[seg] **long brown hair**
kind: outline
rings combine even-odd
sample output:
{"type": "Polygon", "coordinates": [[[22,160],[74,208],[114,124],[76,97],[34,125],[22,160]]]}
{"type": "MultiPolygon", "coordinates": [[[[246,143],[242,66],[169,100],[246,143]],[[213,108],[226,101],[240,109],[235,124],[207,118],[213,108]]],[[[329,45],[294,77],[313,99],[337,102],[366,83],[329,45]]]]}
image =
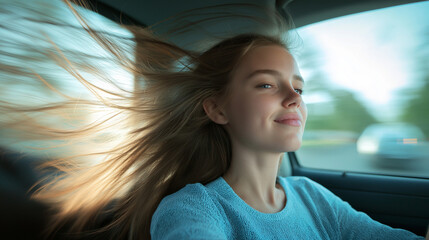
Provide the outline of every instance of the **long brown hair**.
{"type": "MultiPolygon", "coordinates": [[[[60,170],[44,180],[34,197],[52,204],[55,211],[49,233],[53,232],[67,221],[71,221],[70,232],[80,232],[110,204],[116,217],[103,230],[113,229],[111,237],[115,238],[129,234],[131,238],[150,238],[149,231],[152,216],[162,198],[177,191],[190,183],[207,183],[223,175],[230,165],[231,151],[229,136],[223,127],[212,122],[205,114],[202,104],[206,98],[227,95],[229,78],[244,55],[250,50],[259,46],[274,45],[286,46],[283,40],[286,26],[282,26],[271,36],[254,33],[246,33],[221,41],[202,53],[186,50],[160,38],[149,29],[135,26],[124,26],[134,35],[129,38],[93,29],[70,3],[66,2],[76,15],[84,29],[109,54],[101,59],[111,61],[133,75],[135,80],[134,87],[130,90],[118,84],[102,70],[95,60],[101,58],[63,49],[48,37],[41,37],[49,46],[32,48],[33,52],[52,60],[92,94],[91,98],[82,98],[64,93],[56,81],[34,70],[0,59],[1,88],[11,91],[17,86],[6,79],[18,79],[26,85],[34,85],[58,99],[57,101],[29,106],[5,100],[0,101],[1,129],[11,129],[10,138],[39,141],[56,140],[57,146],[65,145],[70,152],[62,152],[43,165],[60,170]],[[104,115],[91,122],[82,122],[84,118],[100,110],[104,115]],[[110,88],[106,89],[85,77],[89,73],[101,82],[109,84],[110,88]]],[[[2,52],[4,56],[18,60],[34,60],[18,54],[2,52]]],[[[44,24],[59,24],[52,20],[44,20],[44,24]]],[[[2,30],[12,30],[3,25],[2,30]]],[[[0,48],[6,46],[2,40],[0,48]]]]}

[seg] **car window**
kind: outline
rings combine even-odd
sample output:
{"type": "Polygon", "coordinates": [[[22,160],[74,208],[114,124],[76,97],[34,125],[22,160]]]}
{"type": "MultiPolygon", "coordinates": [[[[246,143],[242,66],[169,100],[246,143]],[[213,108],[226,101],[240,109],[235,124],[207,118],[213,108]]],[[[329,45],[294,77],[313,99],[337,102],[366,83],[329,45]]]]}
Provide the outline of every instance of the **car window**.
{"type": "Polygon", "coordinates": [[[304,97],[309,113],[302,147],[296,154],[301,165],[312,168],[406,176],[429,177],[429,146],[428,142],[429,128],[429,40],[429,1],[427,1],[354,14],[309,25],[296,29],[302,41],[302,46],[297,48],[295,54],[303,76],[306,81],[304,97]]]}
{"type": "MultiPolygon", "coordinates": [[[[14,31],[0,32],[1,36],[7,34],[7,41],[3,41],[0,47],[2,63],[10,63],[13,67],[21,64],[13,62],[20,58],[12,57],[17,55],[25,59],[26,69],[31,69],[64,94],[71,96],[76,96],[80,99],[95,98],[93,94],[81,84],[65,69],[52,60],[52,56],[35,51],[39,47],[53,47],[45,40],[48,39],[58,47],[64,55],[70,58],[73,52],[83,53],[97,65],[101,71],[107,72],[116,82],[110,83],[92,75],[83,75],[86,79],[90,80],[104,89],[114,91],[113,83],[127,90],[132,90],[134,81],[132,75],[110,61],[111,57],[107,51],[100,47],[98,43],[86,32],[69,8],[61,1],[39,0],[30,1],[18,0],[2,4],[2,11],[15,13],[14,18],[8,19],[6,14],[2,15],[2,21],[7,22],[14,31]],[[25,38],[26,34],[33,36],[41,35],[40,39],[31,38],[25,38]],[[32,11],[23,11],[22,5],[32,11]],[[16,45],[21,46],[25,44],[26,48],[17,48],[16,45]],[[52,22],[57,24],[47,24],[52,22]]],[[[0,88],[0,101],[16,102],[28,106],[35,105],[49,101],[55,102],[62,100],[62,96],[35,84],[26,84],[27,79],[14,73],[8,75],[6,70],[0,73],[0,79],[13,83],[14,91],[0,88]]],[[[121,27],[116,23],[95,12],[80,7],[76,7],[80,14],[96,29],[118,37],[131,38],[132,34],[127,30],[121,27]]],[[[11,140],[13,135],[20,134],[7,129],[0,129],[0,145],[17,151],[30,152],[35,155],[42,154],[37,148],[53,145],[42,141],[29,141],[17,143],[11,140]]],[[[85,112],[86,122],[72,122],[77,125],[93,122],[111,114],[104,109],[94,107],[94,109],[89,109],[85,112]]],[[[38,116],[39,120],[45,119],[53,124],[61,123],[50,116],[38,116]]],[[[54,154],[62,154],[65,150],[59,147],[51,150],[54,154]]],[[[109,97],[102,92],[98,92],[101,97],[109,97]]],[[[84,66],[79,74],[86,74],[84,66]]],[[[133,47],[132,40],[126,43],[133,47]]]]}

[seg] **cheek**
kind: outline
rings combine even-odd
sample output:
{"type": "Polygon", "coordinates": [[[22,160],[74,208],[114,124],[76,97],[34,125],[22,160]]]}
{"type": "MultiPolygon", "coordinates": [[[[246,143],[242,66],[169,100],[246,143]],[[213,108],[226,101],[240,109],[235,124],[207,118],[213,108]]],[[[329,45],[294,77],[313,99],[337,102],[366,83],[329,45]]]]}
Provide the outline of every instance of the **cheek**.
{"type": "Polygon", "coordinates": [[[270,115],[272,107],[272,102],[265,98],[259,97],[248,97],[241,95],[243,96],[238,96],[232,100],[229,111],[230,113],[230,122],[242,125],[252,124],[250,125],[259,124],[270,115]]]}
{"type": "Polygon", "coordinates": [[[305,127],[305,123],[307,119],[307,112],[308,114],[306,104],[303,102],[302,101],[300,108],[299,108],[302,116],[303,118],[303,122],[305,127]]]}

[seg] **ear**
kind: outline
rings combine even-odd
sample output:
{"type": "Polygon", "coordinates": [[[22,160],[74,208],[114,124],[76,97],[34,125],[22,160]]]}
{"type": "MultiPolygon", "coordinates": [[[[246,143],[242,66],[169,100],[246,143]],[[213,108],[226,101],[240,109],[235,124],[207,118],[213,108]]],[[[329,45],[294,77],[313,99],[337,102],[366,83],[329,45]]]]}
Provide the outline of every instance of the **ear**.
{"type": "Polygon", "coordinates": [[[228,123],[228,120],[223,110],[220,106],[217,101],[218,100],[213,97],[209,98],[208,98],[203,101],[203,107],[205,112],[210,119],[215,123],[223,125],[228,123]]]}

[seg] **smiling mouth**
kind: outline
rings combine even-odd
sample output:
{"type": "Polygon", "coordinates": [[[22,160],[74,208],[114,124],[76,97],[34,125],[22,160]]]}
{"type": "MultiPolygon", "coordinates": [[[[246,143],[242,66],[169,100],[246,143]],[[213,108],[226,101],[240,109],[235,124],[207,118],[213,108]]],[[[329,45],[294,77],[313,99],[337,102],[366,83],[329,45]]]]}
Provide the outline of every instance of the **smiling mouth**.
{"type": "Polygon", "coordinates": [[[276,123],[287,125],[298,127],[300,127],[302,124],[301,120],[297,119],[284,119],[282,120],[275,120],[276,123]]]}
{"type": "Polygon", "coordinates": [[[274,122],[281,124],[286,125],[297,127],[303,126],[302,125],[302,121],[300,115],[299,115],[296,113],[288,113],[274,120],[274,122]]]}

